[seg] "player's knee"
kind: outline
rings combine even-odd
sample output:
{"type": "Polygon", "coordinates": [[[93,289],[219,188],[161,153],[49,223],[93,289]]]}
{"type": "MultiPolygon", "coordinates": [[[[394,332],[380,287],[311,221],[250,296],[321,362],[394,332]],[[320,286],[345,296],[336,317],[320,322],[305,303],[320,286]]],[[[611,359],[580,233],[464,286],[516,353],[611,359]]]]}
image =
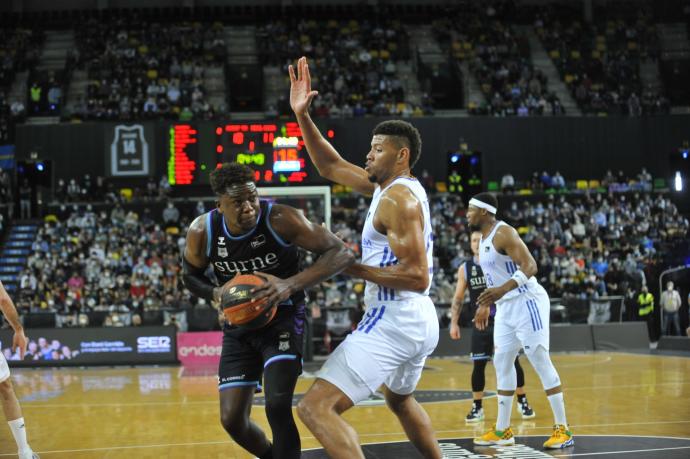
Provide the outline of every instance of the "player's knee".
{"type": "Polygon", "coordinates": [[[249,424],[249,419],[241,413],[230,410],[221,411],[221,423],[226,432],[234,438],[242,437],[244,433],[248,430],[249,424]]]}
{"type": "Polygon", "coordinates": [[[534,369],[541,381],[543,386],[546,390],[560,386],[561,383],[559,375],[551,360],[547,350],[543,346],[539,346],[536,350],[530,354],[528,354],[528,358],[534,369]]]}
{"type": "Polygon", "coordinates": [[[0,383],[0,397],[2,397],[2,399],[9,399],[14,396],[13,387],[9,378],[8,378],[1,382],[0,383]]]}
{"type": "Polygon", "coordinates": [[[292,403],[292,394],[288,393],[284,394],[274,395],[267,396],[266,401],[266,412],[268,417],[279,416],[291,415],[292,403]]]}
{"type": "Polygon", "coordinates": [[[314,402],[312,402],[311,397],[305,396],[306,397],[300,400],[297,406],[297,412],[298,416],[302,422],[309,426],[316,417],[315,412],[318,410],[314,402]]]}

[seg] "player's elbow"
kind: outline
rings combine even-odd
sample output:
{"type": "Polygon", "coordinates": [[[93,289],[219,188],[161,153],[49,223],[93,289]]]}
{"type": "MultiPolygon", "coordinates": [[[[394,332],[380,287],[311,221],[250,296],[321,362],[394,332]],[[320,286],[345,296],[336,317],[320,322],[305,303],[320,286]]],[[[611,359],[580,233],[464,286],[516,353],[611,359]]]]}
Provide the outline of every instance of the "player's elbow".
{"type": "Polygon", "coordinates": [[[410,290],[419,293],[425,292],[430,282],[428,270],[417,269],[413,274],[410,285],[410,290]]]}
{"type": "Polygon", "coordinates": [[[535,260],[531,259],[528,263],[526,263],[524,267],[521,267],[526,277],[529,278],[536,275],[538,271],[537,265],[535,260]]]}

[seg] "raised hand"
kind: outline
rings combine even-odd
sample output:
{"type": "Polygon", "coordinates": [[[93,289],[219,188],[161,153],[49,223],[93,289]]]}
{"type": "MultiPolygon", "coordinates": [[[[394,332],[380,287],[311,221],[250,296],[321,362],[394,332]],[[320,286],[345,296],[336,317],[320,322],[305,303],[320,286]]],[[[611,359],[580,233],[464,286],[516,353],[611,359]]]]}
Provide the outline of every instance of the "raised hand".
{"type": "Polygon", "coordinates": [[[318,91],[312,91],[311,86],[311,80],[306,57],[301,57],[297,63],[297,73],[295,76],[295,69],[291,64],[289,67],[289,72],[291,84],[290,93],[290,104],[294,112],[298,115],[307,113],[313,99],[318,93],[318,91]]]}

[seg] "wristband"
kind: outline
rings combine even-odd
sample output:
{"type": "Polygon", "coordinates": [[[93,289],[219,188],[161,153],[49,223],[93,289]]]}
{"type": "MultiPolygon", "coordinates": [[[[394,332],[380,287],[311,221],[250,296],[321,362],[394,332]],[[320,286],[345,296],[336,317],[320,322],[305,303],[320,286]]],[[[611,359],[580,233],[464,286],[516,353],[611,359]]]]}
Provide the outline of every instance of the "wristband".
{"type": "Polygon", "coordinates": [[[527,277],[521,270],[517,270],[512,276],[511,279],[515,281],[517,284],[517,288],[521,287],[528,282],[529,279],[527,277]]]}

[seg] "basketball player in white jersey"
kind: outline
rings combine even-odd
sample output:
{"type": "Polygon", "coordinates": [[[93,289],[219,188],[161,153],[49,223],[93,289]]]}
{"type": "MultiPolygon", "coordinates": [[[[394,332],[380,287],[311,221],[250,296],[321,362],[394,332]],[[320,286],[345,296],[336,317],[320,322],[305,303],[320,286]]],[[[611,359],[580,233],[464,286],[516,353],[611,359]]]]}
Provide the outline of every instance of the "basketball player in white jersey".
{"type": "Polygon", "coordinates": [[[494,364],[497,382],[498,413],[496,425],[483,436],[473,439],[476,445],[513,445],[515,441],[510,424],[511,408],[517,381],[514,361],[521,347],[540,378],[551,406],[555,420],[554,433],[544,444],[544,448],[565,448],[575,443],[567,424],[560,378],[549,357],[549,336],[550,302],[547,293],[534,277],[537,272],[537,264],[515,229],[503,222],[496,220],[497,199],[489,193],[480,193],[470,200],[467,215],[469,227],[482,233],[479,249],[479,262],[485,277],[487,288],[478,298],[478,308],[475,314],[475,324],[480,330],[486,328],[492,303],[497,305],[494,323],[494,364]]]}
{"type": "Polygon", "coordinates": [[[411,168],[420,156],[421,142],[418,130],[405,121],[386,121],[375,127],[364,169],[344,160],[322,136],[308,114],[309,105],[318,92],[312,91],[306,57],[298,60],[297,73],[290,67],[291,90],[290,101],[299,123],[308,153],[322,176],[373,197],[362,235],[362,261],[344,272],[366,280],[365,300],[366,311],[356,330],[337,348],[324,365],[317,379],[298,406],[298,415],[322,445],[330,457],[337,459],[364,458],[355,430],[341,418],[341,414],[376,391],[382,386],[388,407],[396,414],[408,437],[424,458],[441,459],[441,452],[428,416],[412,395],[420,377],[426,357],[436,348],[439,330],[435,308],[428,296],[432,273],[432,233],[428,200],[422,185],[411,175],[411,168]]]}
{"type": "MultiPolygon", "coordinates": [[[[18,459],[38,459],[38,455],[33,452],[27,441],[26,427],[19,402],[16,396],[10,378],[10,372],[8,364],[2,352],[0,352],[0,402],[18,448],[18,459]]],[[[27,341],[14,304],[0,281],[0,310],[14,331],[14,335],[11,347],[13,351],[19,350],[19,356],[23,359],[26,351],[27,341]]]]}

